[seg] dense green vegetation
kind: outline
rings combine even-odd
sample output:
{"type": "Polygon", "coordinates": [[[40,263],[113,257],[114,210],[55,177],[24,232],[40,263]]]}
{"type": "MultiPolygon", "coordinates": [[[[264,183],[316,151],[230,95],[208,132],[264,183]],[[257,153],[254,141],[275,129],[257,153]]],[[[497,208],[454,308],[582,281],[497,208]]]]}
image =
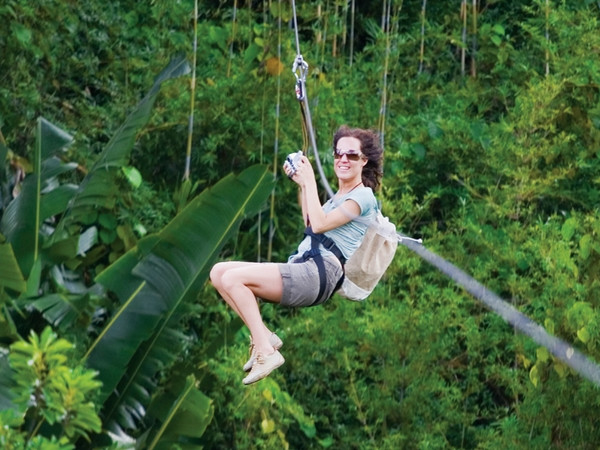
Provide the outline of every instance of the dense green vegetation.
{"type": "MultiPolygon", "coordinates": [[[[248,335],[205,279],[217,259],[282,260],[292,251],[302,232],[295,186],[278,172],[284,155],[304,145],[291,65],[296,55],[290,1],[199,1],[196,23],[193,1],[99,2],[5,0],[0,7],[0,168],[0,437],[2,448],[306,448],[417,449],[450,448],[596,449],[600,442],[595,411],[600,403],[599,389],[512,327],[402,245],[384,280],[364,304],[335,297],[322,307],[297,310],[262,305],[264,317],[283,339],[286,364],[258,384],[243,388],[241,366],[246,356],[248,335]],[[191,142],[191,178],[184,178],[187,143],[191,142]],[[195,121],[188,136],[188,121],[193,103],[195,121]]],[[[507,0],[436,2],[391,0],[365,2],[312,0],[297,2],[301,52],[310,67],[307,86],[320,156],[329,177],[331,133],[342,123],[381,130],[385,146],[385,176],[379,197],[386,213],[404,234],[423,238],[425,245],[474,277],[538,323],[596,361],[600,361],[600,175],[600,3],[595,1],[507,0]]]]}

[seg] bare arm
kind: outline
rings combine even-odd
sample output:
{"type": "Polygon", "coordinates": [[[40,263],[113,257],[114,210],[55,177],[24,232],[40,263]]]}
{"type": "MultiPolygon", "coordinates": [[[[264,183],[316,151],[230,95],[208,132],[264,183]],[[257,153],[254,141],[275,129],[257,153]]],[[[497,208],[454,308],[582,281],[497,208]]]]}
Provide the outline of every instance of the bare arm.
{"type": "Polygon", "coordinates": [[[291,179],[301,187],[301,197],[302,211],[305,225],[310,225],[315,233],[322,233],[338,227],[348,222],[354,218],[360,215],[360,207],[354,200],[346,200],[341,206],[326,214],[323,210],[319,199],[316,181],[312,167],[308,159],[304,156],[296,172],[291,179]]]}

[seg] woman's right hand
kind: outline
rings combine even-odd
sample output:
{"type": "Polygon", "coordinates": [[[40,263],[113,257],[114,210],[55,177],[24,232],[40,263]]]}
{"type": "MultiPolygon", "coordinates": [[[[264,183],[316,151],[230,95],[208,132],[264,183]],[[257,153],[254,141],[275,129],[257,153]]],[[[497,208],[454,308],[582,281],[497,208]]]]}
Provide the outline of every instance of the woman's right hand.
{"type": "Polygon", "coordinates": [[[302,156],[295,173],[291,178],[292,180],[302,187],[309,183],[316,183],[315,178],[314,172],[311,164],[309,160],[306,156],[302,156]]]}

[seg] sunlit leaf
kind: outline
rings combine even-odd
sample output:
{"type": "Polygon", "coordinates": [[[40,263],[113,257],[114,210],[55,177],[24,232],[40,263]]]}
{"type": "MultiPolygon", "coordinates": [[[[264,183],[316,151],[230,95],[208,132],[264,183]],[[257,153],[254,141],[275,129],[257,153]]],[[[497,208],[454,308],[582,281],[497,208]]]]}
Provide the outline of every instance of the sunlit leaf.
{"type": "Polygon", "coordinates": [[[143,179],[141,174],[138,169],[132,166],[124,166],[122,170],[130,184],[137,189],[142,183],[143,179]]]}
{"type": "Polygon", "coordinates": [[[534,365],[531,369],[529,373],[529,376],[530,380],[535,387],[537,387],[539,383],[540,379],[538,366],[534,365]]]}
{"type": "Polygon", "coordinates": [[[563,225],[561,232],[563,237],[565,241],[569,241],[573,236],[575,232],[577,225],[577,220],[573,218],[568,218],[563,225]]]}
{"type": "Polygon", "coordinates": [[[537,347],[536,352],[537,360],[541,362],[545,362],[549,360],[550,355],[548,351],[545,347],[537,347]]]}
{"type": "Polygon", "coordinates": [[[583,327],[577,331],[577,336],[583,343],[587,343],[590,339],[590,334],[586,327],[583,327]]]}

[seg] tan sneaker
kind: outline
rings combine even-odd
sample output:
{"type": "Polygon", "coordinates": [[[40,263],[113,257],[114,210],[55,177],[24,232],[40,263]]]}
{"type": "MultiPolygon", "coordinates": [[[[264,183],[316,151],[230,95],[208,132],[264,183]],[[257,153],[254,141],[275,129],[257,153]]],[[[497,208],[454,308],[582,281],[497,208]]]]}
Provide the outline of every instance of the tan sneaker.
{"type": "Polygon", "coordinates": [[[243,379],[243,384],[248,385],[254,383],[266,377],[274,370],[284,364],[285,360],[279,351],[275,350],[272,354],[265,356],[257,352],[255,361],[249,374],[243,379]]]}
{"type": "MultiPolygon", "coordinates": [[[[249,347],[250,355],[248,361],[244,364],[243,369],[246,373],[251,370],[254,363],[256,357],[256,353],[254,345],[250,337],[250,349],[249,347]]],[[[270,345],[271,344],[275,350],[279,350],[283,344],[282,340],[273,332],[269,338],[270,345]]]]}

